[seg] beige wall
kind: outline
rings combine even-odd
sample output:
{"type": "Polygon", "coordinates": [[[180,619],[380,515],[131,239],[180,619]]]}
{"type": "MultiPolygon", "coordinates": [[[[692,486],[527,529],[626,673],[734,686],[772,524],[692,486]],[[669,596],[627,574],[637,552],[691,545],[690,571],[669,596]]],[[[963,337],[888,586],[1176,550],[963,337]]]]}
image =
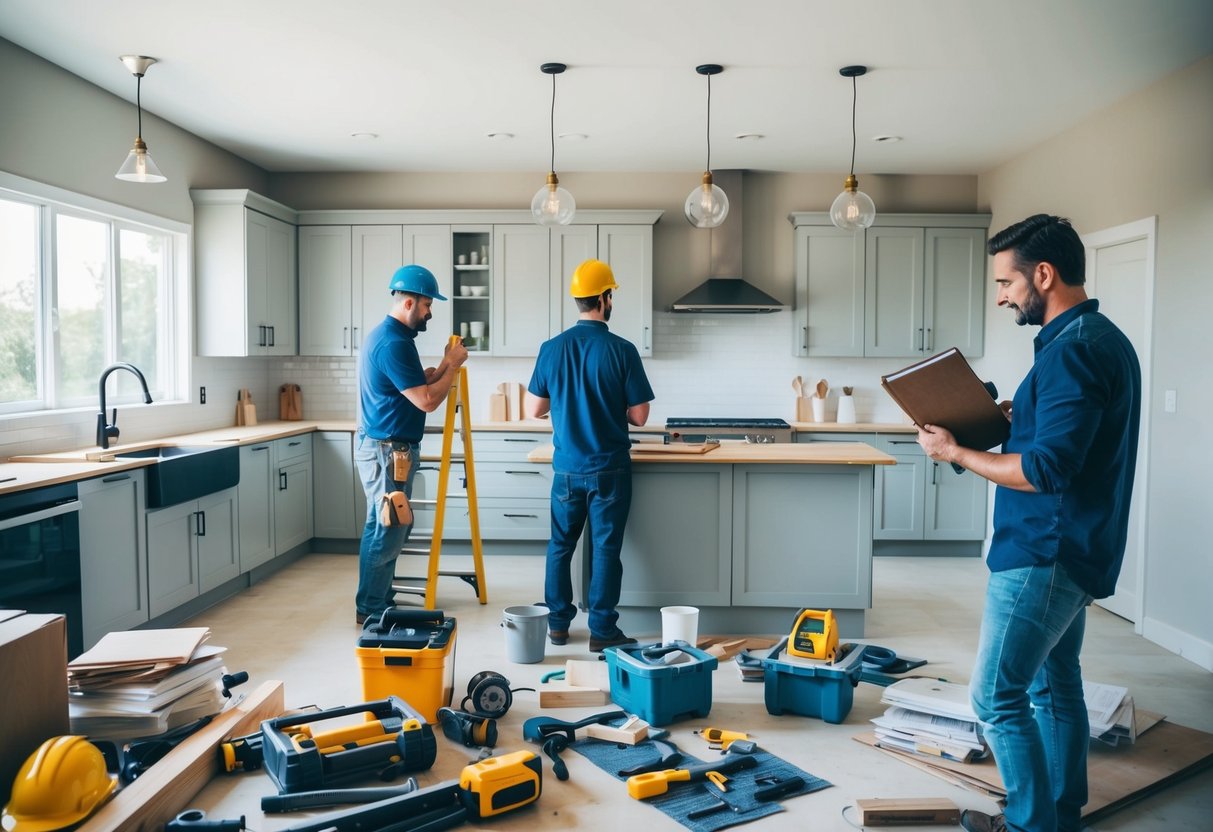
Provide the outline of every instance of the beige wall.
{"type": "MultiPolygon", "coordinates": [[[[992,232],[1039,211],[1069,216],[1080,233],[1089,233],[1152,216],[1158,217],[1153,333],[1153,397],[1143,404],[1150,417],[1145,634],[1173,648],[1180,647],[1207,668],[1213,661],[1213,606],[1208,599],[1213,583],[1213,486],[1209,485],[1213,464],[1213,374],[1210,370],[1209,317],[1213,302],[1213,66],[1213,58],[1206,58],[1101,112],[979,178],[979,207],[993,212],[992,232]],[[1163,391],[1177,390],[1177,413],[1163,412],[1163,391]]],[[[986,357],[981,369],[1009,393],[1031,363],[1031,331],[1013,326],[1008,313],[990,307],[986,329],[986,357]]]]}

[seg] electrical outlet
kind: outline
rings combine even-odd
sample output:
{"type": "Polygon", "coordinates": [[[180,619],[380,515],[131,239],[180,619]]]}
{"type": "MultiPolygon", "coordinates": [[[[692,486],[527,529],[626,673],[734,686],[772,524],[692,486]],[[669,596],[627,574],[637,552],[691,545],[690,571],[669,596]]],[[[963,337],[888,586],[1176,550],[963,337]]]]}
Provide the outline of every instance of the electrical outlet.
{"type": "Polygon", "coordinates": [[[199,399],[200,404],[206,404],[206,386],[200,386],[200,390],[199,399]]]}
{"type": "Polygon", "coordinates": [[[1175,413],[1177,409],[1177,390],[1166,390],[1164,396],[1164,410],[1168,413],[1175,413]]]}

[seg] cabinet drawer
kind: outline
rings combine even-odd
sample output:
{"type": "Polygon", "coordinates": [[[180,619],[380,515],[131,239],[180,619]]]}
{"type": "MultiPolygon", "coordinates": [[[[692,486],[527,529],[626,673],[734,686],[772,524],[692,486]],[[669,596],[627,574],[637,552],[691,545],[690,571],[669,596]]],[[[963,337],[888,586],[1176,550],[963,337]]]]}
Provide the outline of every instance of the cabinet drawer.
{"type": "MultiPolygon", "coordinates": [[[[550,534],[550,507],[547,500],[517,500],[483,499],[478,502],[479,521],[482,540],[547,540],[550,534]]],[[[467,502],[462,500],[450,500],[447,505],[443,534],[444,540],[470,540],[470,520],[467,502]]],[[[434,514],[432,510],[415,509],[415,526],[419,534],[432,532],[434,514]]]]}
{"type": "Polygon", "coordinates": [[[551,465],[520,462],[487,462],[476,466],[477,494],[479,498],[500,498],[509,499],[526,498],[549,499],[553,475],[551,465]]]}
{"type": "Polygon", "coordinates": [[[312,437],[310,433],[276,440],[275,444],[278,465],[280,466],[304,456],[310,455],[312,448],[312,437]]]}
{"type": "Polygon", "coordinates": [[[514,460],[525,461],[526,455],[535,449],[552,443],[551,433],[520,433],[514,434],[492,433],[476,433],[473,438],[473,446],[474,456],[477,461],[510,461],[514,460]]]}
{"type": "Polygon", "coordinates": [[[802,432],[796,434],[796,443],[816,443],[820,442],[841,443],[865,443],[874,447],[878,444],[876,435],[871,433],[840,433],[828,432],[810,433],[802,432]]]}
{"type": "Polygon", "coordinates": [[[918,443],[915,434],[887,434],[878,436],[877,448],[883,452],[893,456],[905,455],[925,456],[924,451],[918,443]]]}

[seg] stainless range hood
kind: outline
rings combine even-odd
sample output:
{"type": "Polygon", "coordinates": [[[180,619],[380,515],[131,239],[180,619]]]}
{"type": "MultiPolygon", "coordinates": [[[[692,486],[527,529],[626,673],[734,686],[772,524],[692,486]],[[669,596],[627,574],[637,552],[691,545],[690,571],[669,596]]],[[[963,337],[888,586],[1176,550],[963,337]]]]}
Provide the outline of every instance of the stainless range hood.
{"type": "Polygon", "coordinates": [[[735,314],[770,313],[788,308],[784,304],[741,277],[743,230],[743,175],[741,171],[714,171],[713,178],[729,197],[730,207],[729,215],[720,227],[710,230],[710,273],[708,279],[677,300],[671,307],[672,311],[682,313],[735,314]]]}

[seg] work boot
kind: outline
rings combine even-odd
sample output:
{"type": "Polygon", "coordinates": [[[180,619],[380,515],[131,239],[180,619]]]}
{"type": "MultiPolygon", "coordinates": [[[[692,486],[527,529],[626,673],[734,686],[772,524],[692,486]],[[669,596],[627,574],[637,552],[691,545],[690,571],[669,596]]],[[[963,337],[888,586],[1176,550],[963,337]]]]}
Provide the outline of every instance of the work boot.
{"type": "Polygon", "coordinates": [[[550,642],[554,645],[560,646],[567,645],[569,638],[569,632],[566,628],[561,630],[551,629],[548,634],[550,642]]]}
{"type": "Polygon", "coordinates": [[[618,631],[615,636],[606,638],[601,638],[591,635],[589,642],[589,648],[591,652],[599,653],[608,647],[637,644],[637,639],[626,636],[622,631],[618,631]]]}
{"type": "Polygon", "coordinates": [[[1007,829],[1003,814],[991,815],[973,810],[964,810],[961,815],[960,821],[962,828],[968,832],[1003,832],[1007,829]]]}
{"type": "Polygon", "coordinates": [[[365,614],[360,612],[356,612],[356,622],[359,626],[363,625],[368,616],[365,614]]]}

